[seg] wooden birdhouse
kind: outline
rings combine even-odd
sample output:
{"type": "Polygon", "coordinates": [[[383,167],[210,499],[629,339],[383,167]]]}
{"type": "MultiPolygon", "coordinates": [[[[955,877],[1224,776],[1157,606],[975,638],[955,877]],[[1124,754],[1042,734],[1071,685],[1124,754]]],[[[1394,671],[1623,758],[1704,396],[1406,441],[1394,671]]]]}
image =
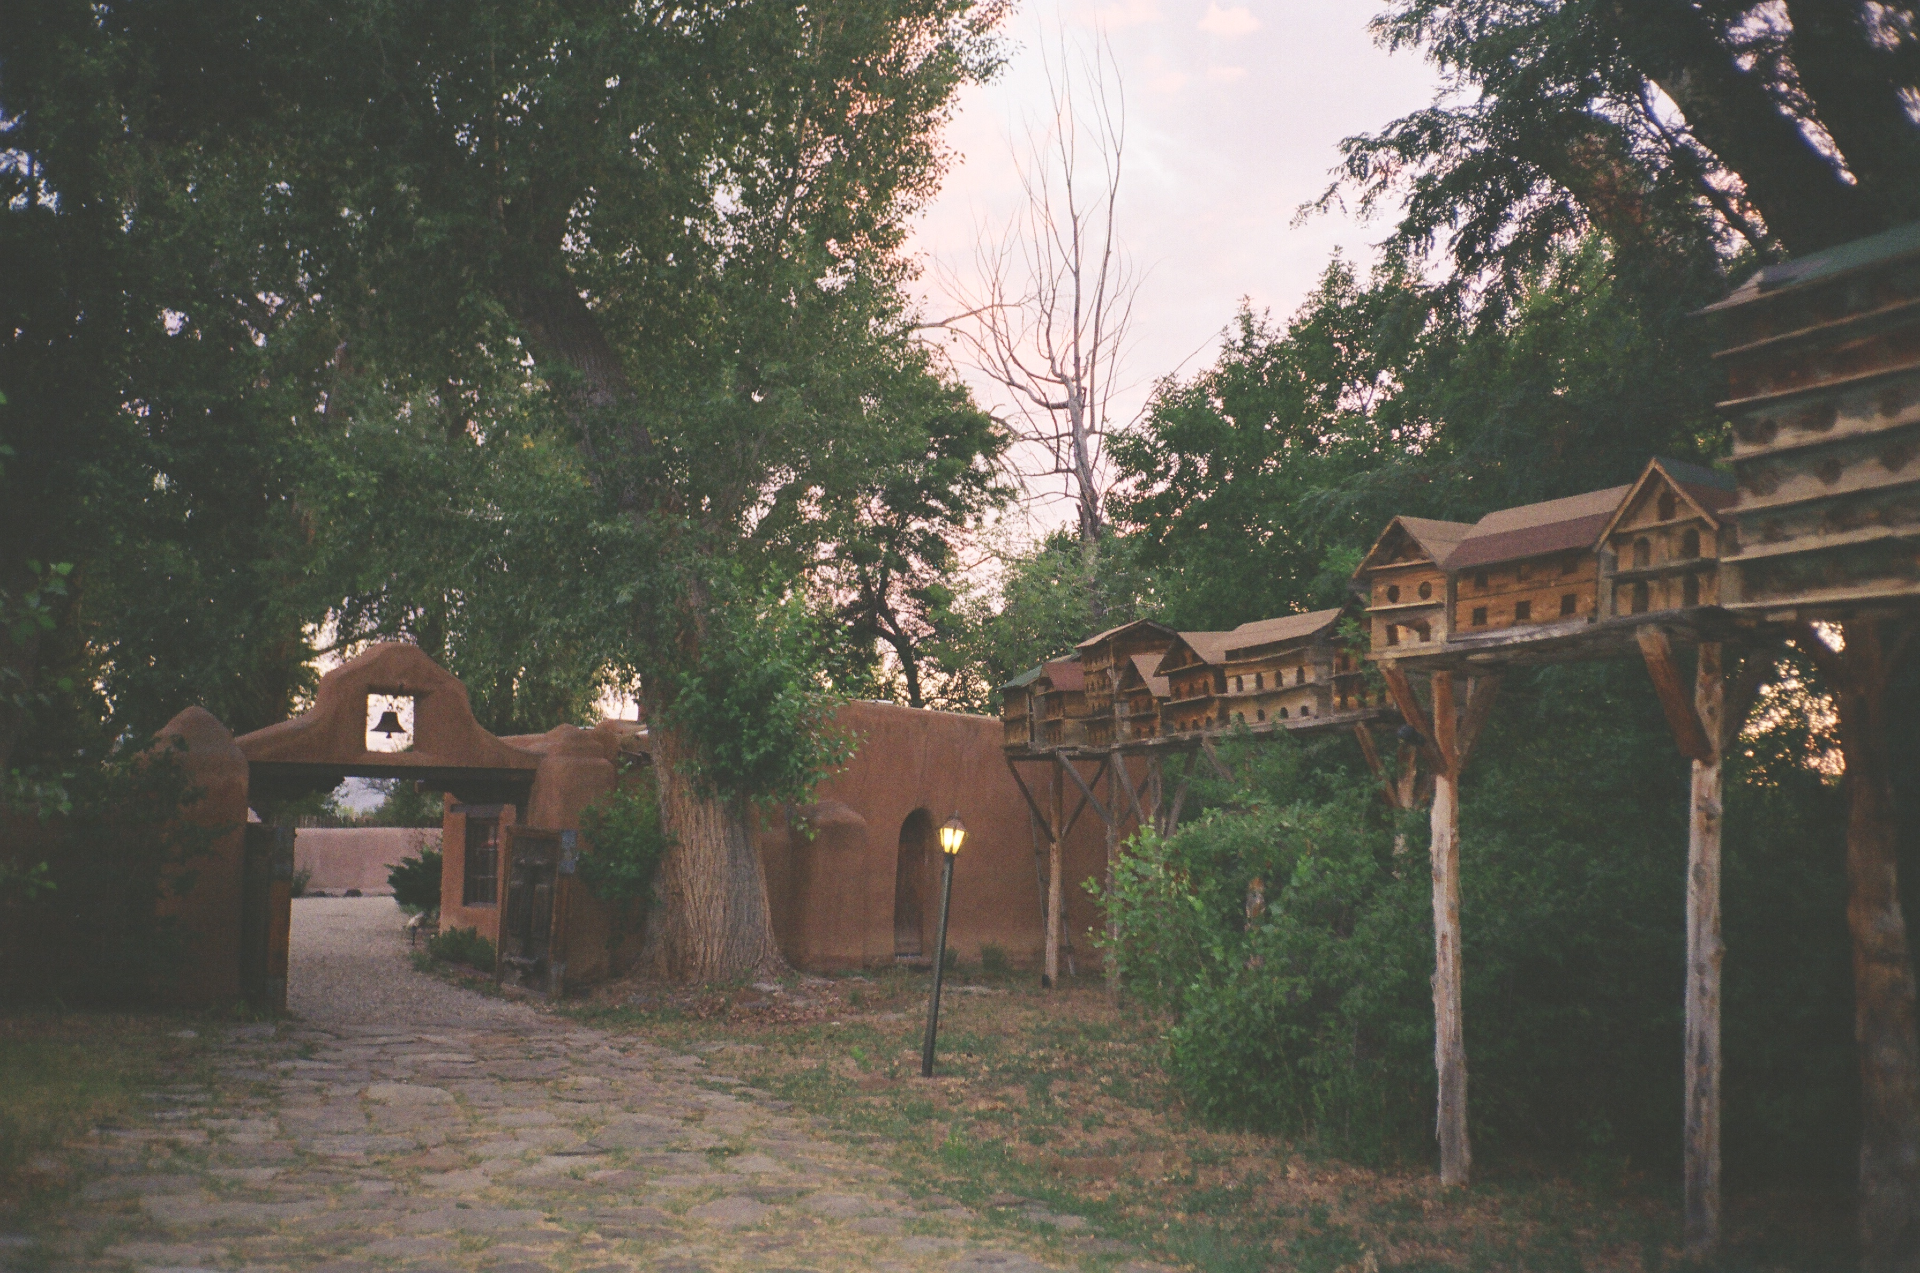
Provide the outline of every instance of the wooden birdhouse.
{"type": "Polygon", "coordinates": [[[1733,421],[1736,497],[1726,514],[1736,530],[1722,556],[1720,605],[1731,610],[1830,613],[1856,603],[1920,596],[1920,221],[1761,270],[1708,312],[1717,321],[1732,396],[1719,407],[1733,421]]]}
{"type": "Polygon", "coordinates": [[[1076,655],[1085,680],[1088,746],[1107,747],[1127,735],[1118,722],[1121,706],[1117,685],[1130,659],[1136,655],[1151,655],[1156,663],[1176,638],[1174,630],[1149,620],[1139,620],[1099,633],[1076,646],[1076,655]]]}
{"type": "Polygon", "coordinates": [[[1118,728],[1118,736],[1123,743],[1154,738],[1160,736],[1162,708],[1171,695],[1167,678],[1157,675],[1156,668],[1163,654],[1134,654],[1127,657],[1121,668],[1116,689],[1118,728]]]}
{"type": "Polygon", "coordinates": [[[1030,669],[1001,687],[1003,732],[1003,746],[1010,749],[1028,749],[1035,741],[1035,717],[1033,713],[1036,685],[1045,670],[1043,665],[1030,669]]]}
{"type": "Polygon", "coordinates": [[[1328,716],[1332,710],[1333,632],[1344,611],[1331,609],[1244,624],[1229,634],[1224,654],[1222,703],[1219,713],[1223,723],[1251,726],[1328,716]]]}
{"type": "Polygon", "coordinates": [[[1463,639],[1503,629],[1534,629],[1590,623],[1598,616],[1599,584],[1595,544],[1631,488],[1620,486],[1570,497],[1495,511],[1479,520],[1453,550],[1446,562],[1452,596],[1450,638],[1463,639]]]}
{"type": "Polygon", "coordinates": [[[1046,748],[1079,747],[1087,744],[1087,715],[1083,673],[1077,661],[1069,657],[1046,662],[1035,682],[1040,732],[1039,745],[1046,748]]]}
{"type": "Polygon", "coordinates": [[[1603,530],[1597,545],[1603,618],[1673,611],[1718,604],[1717,579],[1723,529],[1722,514],[1735,498],[1731,478],[1693,464],[1657,458],[1650,461],[1603,530]]]}
{"type": "Polygon", "coordinates": [[[1161,708],[1161,725],[1163,735],[1197,732],[1222,727],[1227,723],[1224,704],[1226,632],[1181,632],[1155,667],[1154,675],[1167,679],[1169,695],[1161,708]]]}
{"type": "Polygon", "coordinates": [[[1367,554],[1354,578],[1365,600],[1370,657],[1394,657],[1405,646],[1419,646],[1447,639],[1449,618],[1445,561],[1473,527],[1466,524],[1409,517],[1395,517],[1367,554]]]}

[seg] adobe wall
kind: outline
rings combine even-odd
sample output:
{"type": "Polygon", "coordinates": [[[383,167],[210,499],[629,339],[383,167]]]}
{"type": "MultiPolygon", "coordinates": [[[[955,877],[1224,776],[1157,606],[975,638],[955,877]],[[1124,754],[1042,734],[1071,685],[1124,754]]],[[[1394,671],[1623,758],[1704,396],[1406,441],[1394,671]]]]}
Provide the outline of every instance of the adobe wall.
{"type": "MultiPolygon", "coordinates": [[[[615,785],[615,764],[621,735],[612,730],[560,726],[544,734],[511,737],[500,740],[517,751],[540,757],[525,806],[507,806],[502,812],[503,841],[505,827],[519,825],[540,829],[579,829],[581,810],[615,785]]],[[[442,825],[443,867],[440,928],[473,928],[490,940],[499,940],[499,903],[469,906],[463,903],[467,818],[460,803],[448,796],[442,825]]],[[[567,982],[583,984],[607,975],[610,919],[607,908],[580,887],[569,887],[563,923],[569,957],[567,982]]]]}
{"type": "MultiPolygon", "coordinates": [[[[765,826],[757,837],[782,950],[797,967],[820,970],[889,964],[894,960],[896,875],[902,828],[917,809],[925,811],[935,829],[957,810],[969,832],[955,869],[949,943],[965,960],[978,960],[982,945],[998,945],[1016,964],[1038,965],[1044,952],[1043,907],[1028,809],[1003,760],[1000,722],[994,718],[862,702],[843,707],[837,719],[858,738],[854,760],[819,786],[815,804],[788,823],[765,826]]],[[[1068,838],[1065,861],[1067,928],[1080,970],[1099,966],[1087,932],[1103,921],[1082,882],[1105,874],[1105,827],[1089,808],[1068,838]]],[[[940,853],[930,837],[919,887],[925,915],[924,951],[931,955],[937,914],[940,853]]],[[[1028,781],[1041,781],[1042,767],[1033,764],[1028,781]]],[[[1069,815],[1079,799],[1077,789],[1066,806],[1069,815]]]]}
{"type": "Polygon", "coordinates": [[[393,891],[388,882],[388,872],[403,859],[440,847],[442,828],[348,827],[344,828],[299,828],[295,835],[295,869],[312,871],[306,885],[308,892],[340,893],[355,888],[365,895],[390,895],[393,891]]]}
{"type": "Polygon", "coordinates": [[[177,879],[191,879],[192,887],[182,894],[166,890],[156,908],[158,915],[178,920],[185,942],[182,977],[162,992],[165,1002],[182,1006],[229,1005],[241,999],[241,925],[243,873],[243,833],[248,814],[249,763],[228,729],[208,711],[195,706],[179,713],[156,734],[156,747],[169,747],[176,738],[186,744],[179,755],[190,784],[202,792],[198,800],[182,809],[182,821],[218,832],[206,853],[180,866],[177,879]]]}

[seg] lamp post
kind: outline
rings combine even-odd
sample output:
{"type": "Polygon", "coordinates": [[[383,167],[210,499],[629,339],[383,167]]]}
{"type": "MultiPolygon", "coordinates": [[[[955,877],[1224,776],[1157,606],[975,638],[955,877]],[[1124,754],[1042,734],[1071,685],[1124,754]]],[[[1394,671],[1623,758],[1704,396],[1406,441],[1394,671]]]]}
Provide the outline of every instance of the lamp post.
{"type": "Polygon", "coordinates": [[[952,880],[955,860],[966,837],[966,831],[957,810],[939,830],[939,841],[943,859],[941,905],[932,984],[922,1058],[922,1077],[932,1078],[940,1001],[943,980],[952,880]]]}

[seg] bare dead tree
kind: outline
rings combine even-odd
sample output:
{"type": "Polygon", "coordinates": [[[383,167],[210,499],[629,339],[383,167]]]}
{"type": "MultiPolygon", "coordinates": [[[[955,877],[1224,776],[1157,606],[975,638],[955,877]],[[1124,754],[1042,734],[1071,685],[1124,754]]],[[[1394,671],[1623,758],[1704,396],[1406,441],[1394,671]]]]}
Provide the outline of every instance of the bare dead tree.
{"type": "Polygon", "coordinates": [[[1091,50],[1071,50],[1062,32],[1045,58],[1051,115],[1015,145],[1024,204],[997,234],[983,233],[975,251],[975,282],[965,283],[943,270],[944,290],[958,302],[955,316],[925,325],[948,332],[957,355],[999,391],[994,411],[1015,438],[1007,463],[1030,503],[1065,497],[1074,507],[1078,537],[1091,544],[1105,531],[1104,503],[1110,483],[1104,452],[1113,403],[1139,281],[1117,235],[1116,212],[1125,142],[1124,88],[1110,46],[1101,38],[1091,50]]]}

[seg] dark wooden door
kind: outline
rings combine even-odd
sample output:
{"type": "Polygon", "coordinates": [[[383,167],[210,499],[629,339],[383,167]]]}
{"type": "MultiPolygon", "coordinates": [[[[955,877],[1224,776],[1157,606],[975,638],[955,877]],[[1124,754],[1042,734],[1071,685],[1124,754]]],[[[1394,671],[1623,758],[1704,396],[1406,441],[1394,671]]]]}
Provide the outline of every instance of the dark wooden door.
{"type": "Polygon", "coordinates": [[[562,890],[572,867],[573,833],[513,826],[505,829],[504,888],[497,970],[501,981],[548,995],[559,993],[564,980],[565,962],[560,930],[564,912],[562,890]]]}
{"type": "Polygon", "coordinates": [[[243,833],[243,862],[240,975],[242,993],[251,1008],[272,1012],[284,1011],[286,1006],[295,828],[288,826],[248,822],[243,833]]]}

